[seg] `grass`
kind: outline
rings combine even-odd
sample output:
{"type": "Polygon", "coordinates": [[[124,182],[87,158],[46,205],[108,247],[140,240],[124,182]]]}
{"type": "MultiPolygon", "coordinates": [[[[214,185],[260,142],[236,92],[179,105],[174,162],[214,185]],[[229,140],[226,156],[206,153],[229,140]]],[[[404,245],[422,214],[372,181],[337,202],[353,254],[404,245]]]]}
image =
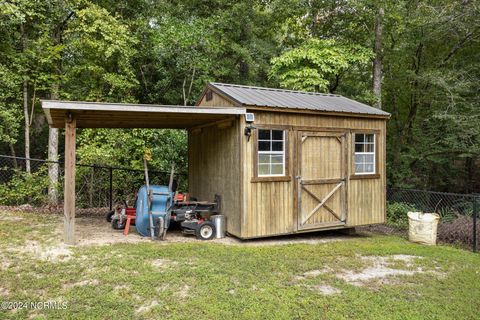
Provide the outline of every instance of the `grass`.
{"type": "Polygon", "coordinates": [[[125,318],[148,319],[303,319],[477,319],[480,306],[480,255],[449,246],[426,247],[410,243],[400,237],[372,235],[353,237],[349,240],[319,244],[293,244],[278,246],[228,246],[211,243],[182,243],[167,245],[156,243],[121,244],[100,246],[74,247],[70,257],[51,259],[39,255],[39,250],[25,250],[34,242],[43,249],[58,246],[58,235],[55,230],[60,218],[55,216],[0,212],[0,301],[60,301],[68,303],[66,309],[52,310],[19,309],[0,312],[0,319],[44,318],[53,319],[121,319],[125,318]],[[412,262],[390,260],[389,268],[423,272],[363,282],[360,286],[341,279],[338,275],[346,272],[357,273],[373,266],[371,260],[360,257],[392,257],[397,254],[420,256],[412,262]],[[323,294],[314,289],[318,285],[334,287],[342,292],[330,295],[323,294]],[[311,277],[301,275],[312,270],[328,270],[311,277]]]}

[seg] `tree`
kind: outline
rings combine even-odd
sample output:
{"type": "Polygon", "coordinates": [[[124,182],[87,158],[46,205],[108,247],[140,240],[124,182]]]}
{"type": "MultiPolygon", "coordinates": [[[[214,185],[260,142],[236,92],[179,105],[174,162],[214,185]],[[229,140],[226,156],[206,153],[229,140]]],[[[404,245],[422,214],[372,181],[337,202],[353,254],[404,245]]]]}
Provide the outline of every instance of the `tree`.
{"type": "Polygon", "coordinates": [[[280,56],[272,59],[272,67],[269,74],[272,78],[276,77],[282,87],[294,89],[321,92],[335,92],[340,83],[341,79],[347,74],[355,69],[361,69],[367,65],[371,57],[371,52],[367,49],[357,45],[337,43],[335,40],[328,40],[310,39],[297,48],[289,50],[284,53],[280,56]]]}
{"type": "Polygon", "coordinates": [[[75,17],[69,24],[65,31],[64,46],[63,75],[64,79],[62,83],[62,98],[74,100],[130,102],[135,102],[134,91],[138,83],[132,68],[132,61],[135,51],[134,47],[138,40],[131,37],[127,26],[114,17],[105,9],[93,4],[89,4],[85,7],[76,11],[75,17]]]}
{"type": "Polygon", "coordinates": [[[375,23],[375,36],[374,53],[375,55],[373,61],[373,92],[375,96],[376,100],[375,105],[380,109],[382,109],[382,92],[381,88],[382,84],[382,47],[383,25],[384,8],[379,8],[376,16],[375,23]]]}

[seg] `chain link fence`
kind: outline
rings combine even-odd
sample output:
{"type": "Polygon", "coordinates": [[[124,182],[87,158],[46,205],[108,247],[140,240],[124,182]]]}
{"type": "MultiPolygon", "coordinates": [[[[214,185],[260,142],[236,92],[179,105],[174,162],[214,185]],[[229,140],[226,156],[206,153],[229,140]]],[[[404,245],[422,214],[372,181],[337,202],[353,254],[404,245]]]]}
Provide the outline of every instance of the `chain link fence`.
{"type": "MultiPolygon", "coordinates": [[[[22,206],[22,210],[33,206],[37,210],[53,211],[63,212],[63,207],[50,204],[48,190],[50,184],[48,174],[48,169],[58,167],[58,183],[55,188],[57,192],[59,205],[63,202],[63,187],[64,167],[62,161],[51,161],[39,159],[30,159],[0,155],[0,205],[7,206],[22,206]],[[29,162],[31,173],[27,175],[26,168],[29,162]]],[[[140,170],[118,167],[76,163],[76,197],[77,215],[89,215],[104,214],[109,211],[116,202],[135,199],[135,193],[145,182],[144,170],[140,170]]],[[[171,173],[153,170],[149,170],[150,184],[168,185],[171,173]]],[[[187,187],[186,173],[176,173],[174,179],[182,190],[187,187]]]]}
{"type": "MultiPolygon", "coordinates": [[[[480,202],[480,194],[463,194],[436,192],[412,189],[387,188],[387,220],[382,233],[395,233],[406,235],[408,230],[408,220],[407,215],[408,211],[430,213],[437,213],[440,217],[440,223],[438,227],[438,241],[444,243],[456,244],[477,251],[477,231],[480,226],[477,220],[480,202]]],[[[381,229],[382,225],[377,228],[381,229]]]]}
{"type": "MultiPolygon", "coordinates": [[[[408,226],[407,212],[416,211],[436,213],[440,215],[441,221],[438,230],[438,242],[451,243],[477,250],[477,231],[480,227],[476,220],[480,203],[480,194],[462,194],[435,192],[411,189],[387,188],[387,220],[385,224],[369,226],[367,230],[379,233],[407,236],[408,226]]],[[[49,185],[48,170],[51,166],[58,165],[59,179],[56,187],[58,194],[58,202],[62,204],[63,192],[63,163],[38,159],[30,159],[0,155],[0,205],[7,206],[22,206],[22,210],[28,209],[25,205],[34,207],[36,212],[43,210],[50,212],[55,211],[62,213],[63,207],[49,205],[48,189],[49,185]],[[26,174],[26,167],[29,159],[32,174],[26,174]]],[[[77,215],[88,215],[103,214],[110,210],[116,202],[134,199],[136,190],[145,183],[144,171],[125,168],[87,164],[76,164],[76,195],[77,215]]],[[[149,176],[152,184],[168,185],[170,173],[158,171],[149,170],[149,176]]],[[[180,190],[186,190],[187,184],[186,174],[179,173],[175,177],[180,190]]]]}

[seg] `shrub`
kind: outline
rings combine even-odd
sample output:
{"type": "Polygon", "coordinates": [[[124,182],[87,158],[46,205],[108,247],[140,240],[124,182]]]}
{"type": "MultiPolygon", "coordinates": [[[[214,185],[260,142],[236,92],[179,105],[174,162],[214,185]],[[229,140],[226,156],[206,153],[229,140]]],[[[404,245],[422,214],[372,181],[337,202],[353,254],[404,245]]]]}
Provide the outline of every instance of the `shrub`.
{"type": "Polygon", "coordinates": [[[387,204],[387,224],[395,227],[402,228],[408,228],[408,218],[407,213],[411,211],[415,212],[420,211],[416,207],[410,204],[401,202],[392,202],[387,204]]]}
{"type": "Polygon", "coordinates": [[[30,174],[24,171],[15,170],[9,181],[0,185],[0,204],[5,205],[19,205],[27,203],[33,205],[41,205],[46,202],[48,195],[46,191],[48,188],[48,181],[47,166],[41,168],[37,171],[30,174]]]}

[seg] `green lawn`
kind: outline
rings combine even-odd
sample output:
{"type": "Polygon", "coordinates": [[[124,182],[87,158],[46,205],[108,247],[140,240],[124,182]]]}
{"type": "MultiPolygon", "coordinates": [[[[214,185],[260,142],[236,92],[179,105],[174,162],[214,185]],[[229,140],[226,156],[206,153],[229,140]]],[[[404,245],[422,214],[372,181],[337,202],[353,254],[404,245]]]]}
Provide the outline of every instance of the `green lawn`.
{"type": "Polygon", "coordinates": [[[0,212],[0,301],[53,301],[66,303],[66,309],[46,310],[19,309],[12,311],[0,310],[0,318],[117,319],[127,318],[152,319],[359,319],[478,319],[480,310],[480,255],[448,246],[429,247],[412,244],[399,237],[389,236],[360,235],[347,240],[320,244],[295,244],[276,246],[240,246],[209,243],[180,243],[165,245],[147,242],[142,243],[76,247],[71,249],[60,246],[57,226],[60,218],[55,216],[0,212]]]}

